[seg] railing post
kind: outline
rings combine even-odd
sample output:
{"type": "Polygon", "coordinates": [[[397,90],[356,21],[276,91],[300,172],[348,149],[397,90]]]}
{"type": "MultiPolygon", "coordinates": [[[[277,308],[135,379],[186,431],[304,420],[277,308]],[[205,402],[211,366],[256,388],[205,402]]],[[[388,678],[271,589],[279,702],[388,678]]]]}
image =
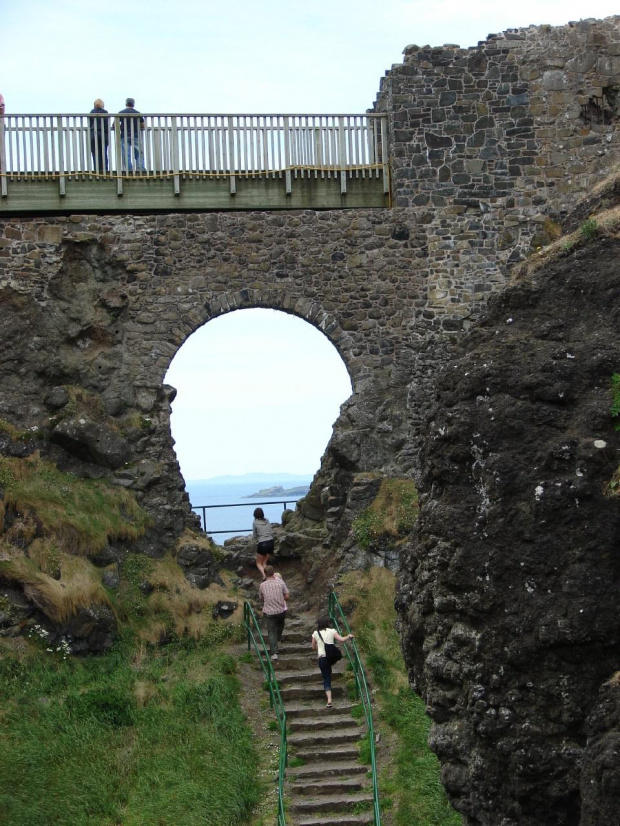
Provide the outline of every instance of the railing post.
{"type": "Polygon", "coordinates": [[[5,138],[5,115],[0,118],[0,173],[1,181],[0,185],[1,189],[1,197],[5,199],[8,195],[8,183],[6,157],[5,138]]]}
{"type": "Polygon", "coordinates": [[[172,155],[173,187],[174,195],[176,196],[180,195],[179,155],[178,133],[177,120],[176,115],[172,119],[171,127],[172,155]]]}
{"type": "Polygon", "coordinates": [[[59,149],[59,193],[62,198],[66,193],[66,184],[64,172],[65,172],[65,135],[62,120],[62,116],[58,116],[58,130],[59,139],[58,143],[59,149]]]}
{"type": "Polygon", "coordinates": [[[285,171],[285,189],[286,195],[290,195],[292,192],[292,182],[290,165],[291,161],[290,142],[290,135],[289,118],[284,116],[284,149],[285,171]]]}
{"type": "Polygon", "coordinates": [[[345,123],[343,117],[339,117],[339,158],[340,180],[341,184],[340,189],[341,195],[345,195],[347,191],[346,172],[345,168],[346,154],[346,146],[345,123]]]}
{"type": "Polygon", "coordinates": [[[390,190],[390,182],[388,158],[387,116],[381,116],[381,145],[383,177],[383,190],[384,194],[389,194],[390,190]]]}
{"type": "Polygon", "coordinates": [[[123,163],[120,130],[120,120],[117,118],[114,131],[115,156],[117,180],[117,196],[123,196],[123,178],[122,180],[123,163]]]}
{"type": "Polygon", "coordinates": [[[236,178],[234,172],[234,131],[233,116],[228,116],[228,159],[229,173],[230,195],[236,195],[236,178]]]}

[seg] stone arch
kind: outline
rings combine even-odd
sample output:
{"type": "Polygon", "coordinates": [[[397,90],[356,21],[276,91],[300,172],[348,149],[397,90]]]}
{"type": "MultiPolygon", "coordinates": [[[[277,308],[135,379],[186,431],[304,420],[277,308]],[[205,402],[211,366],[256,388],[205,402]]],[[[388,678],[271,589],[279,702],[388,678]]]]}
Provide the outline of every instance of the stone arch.
{"type": "Polygon", "coordinates": [[[334,314],[325,310],[319,301],[305,296],[296,297],[286,291],[250,288],[215,293],[203,305],[202,319],[195,311],[186,319],[182,336],[177,343],[176,352],[194,332],[209,321],[234,311],[248,309],[269,309],[283,312],[303,319],[324,335],[336,349],[346,368],[352,385],[352,392],[355,393],[357,385],[365,372],[363,363],[359,352],[361,348],[351,333],[345,331],[334,314]]]}

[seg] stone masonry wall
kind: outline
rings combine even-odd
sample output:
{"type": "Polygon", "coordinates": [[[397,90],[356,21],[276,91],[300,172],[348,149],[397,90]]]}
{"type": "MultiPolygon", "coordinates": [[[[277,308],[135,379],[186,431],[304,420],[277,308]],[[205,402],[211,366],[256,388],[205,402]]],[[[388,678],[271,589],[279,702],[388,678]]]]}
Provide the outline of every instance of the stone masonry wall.
{"type": "Polygon", "coordinates": [[[561,27],[539,26],[496,34],[472,48],[407,46],[403,64],[393,66],[383,79],[374,110],[388,113],[394,205],[428,210],[428,275],[433,278],[427,313],[454,313],[454,304],[459,304],[464,318],[503,283],[507,267],[554,237],[554,223],[610,171],[618,161],[619,142],[617,125],[620,114],[620,16],[599,21],[587,20],[561,27]],[[486,279],[478,276],[485,269],[486,279]]]}

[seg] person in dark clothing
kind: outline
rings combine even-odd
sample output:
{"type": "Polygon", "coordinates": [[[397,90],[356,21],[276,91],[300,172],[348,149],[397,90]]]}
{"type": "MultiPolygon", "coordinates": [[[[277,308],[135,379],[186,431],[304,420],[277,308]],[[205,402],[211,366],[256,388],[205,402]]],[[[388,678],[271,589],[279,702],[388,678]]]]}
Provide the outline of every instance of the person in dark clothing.
{"type": "MultiPolygon", "coordinates": [[[[109,118],[105,117],[90,117],[89,120],[91,151],[93,159],[94,171],[98,173],[108,172],[109,124],[109,118]]],[[[107,110],[105,110],[103,100],[98,98],[94,102],[94,107],[89,114],[93,115],[107,115],[107,110]]]]}
{"type": "Polygon", "coordinates": [[[135,100],[131,98],[126,98],[126,108],[120,111],[119,115],[130,115],[130,117],[120,117],[119,122],[122,164],[124,169],[132,171],[134,161],[137,169],[145,171],[142,149],[142,132],[145,128],[145,120],[135,108],[135,100]]]}

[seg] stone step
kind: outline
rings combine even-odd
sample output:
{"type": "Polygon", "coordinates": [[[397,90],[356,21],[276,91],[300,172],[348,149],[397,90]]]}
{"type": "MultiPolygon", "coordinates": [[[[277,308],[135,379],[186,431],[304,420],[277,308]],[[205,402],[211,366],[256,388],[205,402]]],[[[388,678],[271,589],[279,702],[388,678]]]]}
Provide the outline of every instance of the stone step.
{"type": "Polygon", "coordinates": [[[366,766],[362,763],[358,763],[357,760],[329,760],[325,759],[324,761],[317,760],[311,763],[307,763],[302,766],[290,766],[286,771],[287,778],[292,782],[304,780],[306,779],[311,780],[315,777],[348,777],[359,774],[367,778],[370,770],[370,766],[366,766]]]}
{"type": "Polygon", "coordinates": [[[297,732],[288,736],[287,741],[291,747],[298,747],[323,746],[327,747],[350,743],[355,743],[361,739],[365,733],[363,729],[357,726],[355,728],[344,730],[329,731],[321,730],[314,732],[297,732]]]}
{"type": "Polygon", "coordinates": [[[280,670],[307,670],[314,666],[318,672],[318,666],[316,662],[316,656],[312,657],[307,655],[299,654],[293,654],[283,651],[281,647],[279,649],[279,666],[280,670]]]}
{"type": "Polygon", "coordinates": [[[306,644],[302,642],[298,643],[293,643],[285,642],[284,639],[280,642],[279,649],[283,654],[293,656],[300,656],[307,655],[314,658],[315,661],[317,658],[316,652],[312,651],[309,644],[306,644]]]}
{"type": "Polygon", "coordinates": [[[310,795],[314,796],[329,795],[333,796],[339,793],[346,794],[362,791],[368,788],[368,780],[362,773],[357,776],[352,778],[333,776],[325,778],[305,779],[301,781],[287,783],[287,787],[291,794],[296,795],[310,795]]]}
{"type": "Polygon", "coordinates": [[[371,792],[342,795],[323,795],[316,797],[310,797],[306,798],[302,797],[295,798],[289,802],[289,810],[292,812],[302,813],[339,812],[350,810],[361,805],[367,805],[372,806],[373,800],[373,796],[371,792]]]}
{"type": "Polygon", "coordinates": [[[372,810],[368,810],[357,814],[349,813],[339,813],[334,815],[324,814],[319,817],[302,815],[290,821],[290,826],[368,826],[368,824],[374,824],[374,814],[372,810]]]}
{"type": "MultiPolygon", "coordinates": [[[[315,714],[319,714],[324,715],[327,710],[325,707],[325,695],[323,691],[321,701],[309,704],[293,702],[287,703],[285,707],[287,718],[309,717],[315,714]]],[[[333,715],[345,714],[349,715],[355,703],[345,700],[341,700],[334,704],[330,713],[333,715]]]]}
{"type": "Polygon", "coordinates": [[[309,763],[302,766],[291,767],[287,768],[286,775],[291,782],[300,781],[307,779],[311,781],[314,777],[329,777],[336,776],[349,777],[353,775],[361,775],[367,779],[371,767],[355,761],[348,760],[330,761],[323,762],[319,761],[309,763]]]}
{"type": "MultiPolygon", "coordinates": [[[[280,693],[285,705],[290,701],[322,699],[324,703],[326,699],[324,690],[321,684],[303,684],[301,685],[285,685],[280,687],[280,693]]],[[[333,698],[343,698],[346,696],[345,687],[335,683],[332,687],[332,694],[333,698]]]]}
{"type": "MultiPolygon", "coordinates": [[[[297,684],[316,681],[322,682],[322,677],[319,669],[316,667],[311,669],[293,670],[288,671],[286,670],[278,669],[277,679],[281,686],[288,684],[297,684]]],[[[334,670],[331,677],[337,677],[343,672],[334,670]]]]}
{"type": "Polygon", "coordinates": [[[313,716],[296,717],[292,719],[288,719],[288,711],[287,713],[288,725],[290,733],[304,731],[309,732],[324,729],[338,728],[344,730],[355,728],[359,730],[359,721],[348,715],[338,713],[334,714],[333,709],[329,710],[325,709],[321,710],[317,710],[317,714],[313,716]]]}
{"type": "Polygon", "coordinates": [[[300,745],[296,746],[294,750],[294,757],[302,759],[305,765],[327,762],[331,763],[340,762],[355,762],[360,754],[356,743],[349,744],[331,747],[311,748],[306,748],[300,745]]]}

